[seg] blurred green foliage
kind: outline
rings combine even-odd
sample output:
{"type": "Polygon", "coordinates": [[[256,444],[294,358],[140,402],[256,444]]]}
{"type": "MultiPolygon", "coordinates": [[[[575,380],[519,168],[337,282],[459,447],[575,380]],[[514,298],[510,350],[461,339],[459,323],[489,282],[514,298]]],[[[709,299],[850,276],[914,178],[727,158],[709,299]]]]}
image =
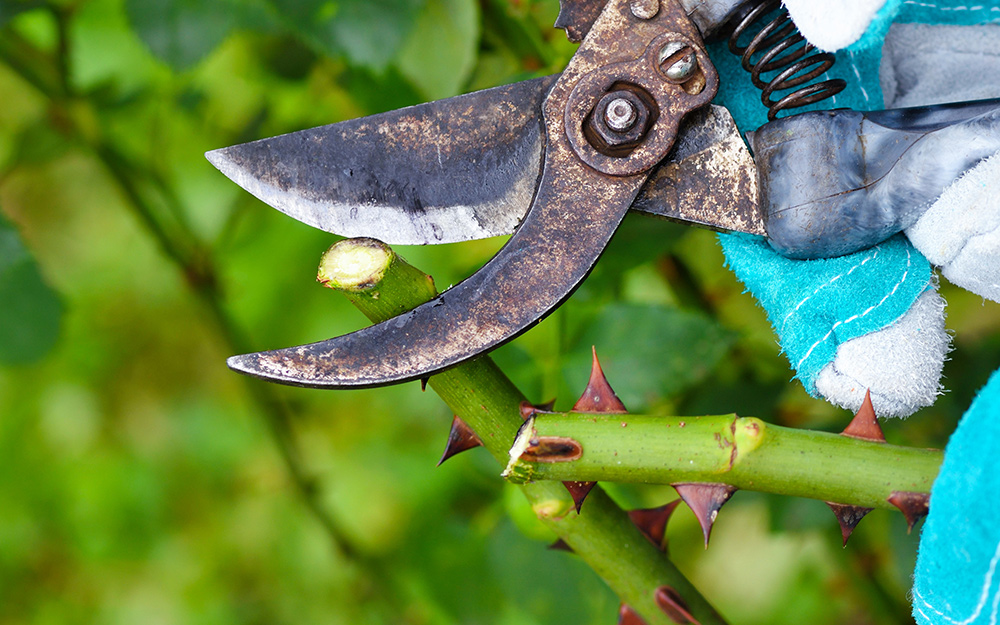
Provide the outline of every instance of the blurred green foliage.
{"type": "Polygon", "coordinates": [[[58,336],[62,307],[57,295],[42,279],[37,265],[11,224],[0,213],[0,302],[4,302],[4,306],[0,307],[0,363],[18,365],[38,360],[52,348],[58,336]]]}
{"type": "MultiPolygon", "coordinates": [[[[598,579],[570,555],[545,550],[547,535],[486,455],[472,451],[434,469],[452,415],[416,384],[377,390],[328,393],[263,385],[231,374],[223,364],[231,353],[304,343],[357,329],[364,321],[346,302],[313,284],[316,262],[333,237],[294,222],[257,202],[215,171],[201,156],[208,149],[558,71],[574,50],[551,26],[559,7],[555,0],[0,0],[0,206],[6,215],[0,232],[0,623],[611,623],[618,603],[598,579]]],[[[806,395],[791,379],[762,313],[726,270],[712,234],[631,216],[590,278],[560,311],[495,356],[529,396],[568,409],[584,384],[592,343],[630,410],[684,414],[740,412],[786,425],[838,429],[849,416],[806,395]]],[[[670,526],[671,554],[733,623],[903,622],[915,543],[896,514],[872,512],[843,551],[834,521],[821,503],[741,493],[726,507],[705,553],[694,518],[683,510],[670,526]]],[[[892,442],[941,447],[976,389],[1000,362],[1000,316],[996,305],[944,284],[956,348],[946,367],[948,392],[933,408],[885,427],[892,442]]],[[[447,287],[483,264],[502,242],[484,241],[441,249],[407,248],[400,252],[447,287]]],[[[667,488],[610,487],[623,506],[657,505],[673,497],[667,488]]]]}

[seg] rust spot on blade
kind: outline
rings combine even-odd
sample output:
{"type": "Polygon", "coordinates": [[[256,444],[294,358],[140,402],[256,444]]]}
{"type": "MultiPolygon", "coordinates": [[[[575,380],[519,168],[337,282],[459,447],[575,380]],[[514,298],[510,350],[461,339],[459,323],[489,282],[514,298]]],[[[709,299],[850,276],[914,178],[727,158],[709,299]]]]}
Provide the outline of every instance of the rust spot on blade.
{"type": "Polygon", "coordinates": [[[887,499],[887,501],[899,509],[903,514],[906,519],[908,526],[908,533],[910,533],[918,520],[928,514],[929,508],[929,495],[925,493],[902,491],[893,491],[887,499]]]}
{"type": "Polygon", "coordinates": [[[843,546],[846,546],[847,542],[853,531],[858,524],[872,509],[864,507],[841,504],[830,502],[824,502],[830,507],[837,519],[842,531],[843,546]]]}
{"type": "Polygon", "coordinates": [[[457,415],[453,418],[445,450],[437,464],[439,466],[448,459],[457,454],[482,445],[480,437],[457,415]]]}
{"type": "Polygon", "coordinates": [[[673,621],[679,625],[700,625],[699,621],[692,615],[686,603],[672,587],[664,585],[657,588],[654,595],[655,600],[659,608],[673,621]]]}
{"type": "Polygon", "coordinates": [[[618,616],[618,625],[647,625],[645,620],[634,611],[631,607],[626,604],[621,604],[618,616]]]}
{"type": "Polygon", "coordinates": [[[627,413],[626,408],[614,392],[607,380],[602,369],[596,354],[596,347],[592,347],[592,370],[588,384],[584,392],[574,405],[572,410],[578,412],[615,413],[627,413]]]}
{"type": "Polygon", "coordinates": [[[868,390],[861,406],[852,420],[842,433],[842,435],[858,439],[884,443],[886,440],[882,430],[878,423],[871,399],[870,394],[870,390],[868,390]]]}
{"type": "Polygon", "coordinates": [[[738,489],[734,486],[714,483],[681,483],[672,485],[679,495],[694,513],[702,528],[707,549],[711,531],[720,509],[738,489]]]}
{"type": "Polygon", "coordinates": [[[637,509],[629,511],[629,516],[631,520],[646,537],[658,548],[665,551],[666,544],[665,537],[666,526],[673,512],[682,500],[678,499],[662,506],[646,509],[637,509]]]}
{"type": "Polygon", "coordinates": [[[583,503],[597,482],[571,481],[564,481],[563,484],[573,499],[577,513],[580,513],[583,503]]]}

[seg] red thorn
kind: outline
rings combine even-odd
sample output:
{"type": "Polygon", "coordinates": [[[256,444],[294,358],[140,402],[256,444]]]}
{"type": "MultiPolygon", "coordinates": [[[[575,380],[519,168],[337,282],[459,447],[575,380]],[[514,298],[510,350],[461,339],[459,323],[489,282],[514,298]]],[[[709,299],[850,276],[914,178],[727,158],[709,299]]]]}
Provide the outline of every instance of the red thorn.
{"type": "Polygon", "coordinates": [[[907,521],[908,527],[909,534],[918,520],[929,513],[929,495],[926,493],[922,493],[902,491],[893,491],[887,499],[887,501],[899,509],[903,514],[907,521]]]}
{"type": "Polygon", "coordinates": [[[420,378],[421,390],[423,392],[425,392],[429,381],[429,377],[423,377],[425,378],[420,378]]]}
{"type": "Polygon", "coordinates": [[[846,547],[847,542],[853,531],[858,524],[872,509],[864,507],[841,504],[830,502],[825,502],[831,509],[835,515],[841,528],[843,541],[843,546],[846,547]]]}
{"type": "Polygon", "coordinates": [[[572,411],[583,412],[610,413],[627,413],[626,408],[614,392],[604,375],[596,354],[596,348],[592,348],[593,358],[591,375],[587,386],[584,392],[573,407],[572,411]]]}
{"type": "Polygon", "coordinates": [[[522,420],[527,421],[531,417],[537,412],[537,408],[528,401],[522,401],[519,405],[519,409],[522,420]]]}
{"type": "Polygon", "coordinates": [[[519,405],[520,414],[523,420],[526,420],[538,412],[551,412],[554,406],[556,400],[554,399],[539,405],[534,405],[526,401],[522,401],[519,405]]]}
{"type": "Polygon", "coordinates": [[[584,501],[597,482],[565,481],[562,483],[571,495],[574,501],[576,510],[579,515],[584,501]]]}
{"type": "Polygon", "coordinates": [[[679,495],[694,513],[702,528],[705,540],[705,548],[707,549],[711,531],[720,509],[738,489],[734,486],[724,484],[702,483],[681,483],[672,485],[679,495]]]}
{"type": "Polygon", "coordinates": [[[684,625],[688,624],[697,625],[701,625],[691,613],[686,603],[678,594],[674,589],[669,586],[664,585],[657,588],[654,595],[655,600],[659,608],[673,621],[679,625],[684,625]]]}
{"type": "Polygon", "coordinates": [[[621,604],[618,616],[618,625],[647,625],[646,621],[634,611],[631,607],[626,604],[621,604]]]}
{"type": "Polygon", "coordinates": [[[667,524],[673,512],[682,500],[678,499],[657,508],[631,510],[628,514],[631,520],[650,541],[661,550],[665,550],[665,533],[667,524]]]}
{"type": "Polygon", "coordinates": [[[456,415],[452,422],[445,450],[437,464],[438,467],[445,461],[457,454],[482,445],[482,441],[474,431],[461,419],[456,415]]]}
{"type": "Polygon", "coordinates": [[[842,435],[858,439],[879,442],[886,442],[883,432],[878,423],[871,399],[870,394],[870,390],[868,390],[861,406],[852,420],[842,433],[842,435]]]}
{"type": "Polygon", "coordinates": [[[562,539],[560,538],[550,545],[549,545],[548,549],[558,551],[563,551],[571,553],[574,553],[574,550],[562,539]]]}

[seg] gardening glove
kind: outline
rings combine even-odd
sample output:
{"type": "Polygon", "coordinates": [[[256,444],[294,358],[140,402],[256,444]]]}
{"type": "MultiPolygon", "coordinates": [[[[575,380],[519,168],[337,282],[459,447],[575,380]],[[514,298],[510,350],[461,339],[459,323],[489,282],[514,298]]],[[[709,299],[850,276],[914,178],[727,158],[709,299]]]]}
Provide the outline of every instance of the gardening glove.
{"type": "Polygon", "coordinates": [[[996,459],[1000,454],[1000,422],[995,418],[1000,411],[1000,371],[994,373],[965,414],[946,446],[943,463],[931,490],[929,513],[921,532],[912,592],[913,616],[919,625],[984,625],[997,623],[1000,606],[1000,514],[1000,499],[995,496],[1000,488],[1000,475],[996,470],[996,459]]]}
{"type": "MultiPolygon", "coordinates": [[[[940,376],[950,340],[944,329],[944,308],[930,264],[938,265],[950,281],[988,298],[1000,299],[1000,156],[983,159],[948,187],[905,231],[909,239],[900,235],[867,250],[832,259],[797,261],[778,256],[763,240],[735,235],[719,236],[729,266],[763,305],[798,378],[809,393],[855,412],[870,388],[876,412],[882,416],[905,416],[933,402],[940,391],[940,376]]],[[[843,0],[839,3],[785,2],[807,37],[828,48],[843,47],[833,71],[848,82],[848,88],[819,107],[866,110],[1000,96],[1000,25],[956,26],[1000,19],[1000,7],[972,7],[955,2],[913,3],[843,0]]],[[[722,83],[730,87],[718,99],[732,110],[741,128],[755,128],[764,123],[766,112],[738,63],[720,54],[722,83]]]]}

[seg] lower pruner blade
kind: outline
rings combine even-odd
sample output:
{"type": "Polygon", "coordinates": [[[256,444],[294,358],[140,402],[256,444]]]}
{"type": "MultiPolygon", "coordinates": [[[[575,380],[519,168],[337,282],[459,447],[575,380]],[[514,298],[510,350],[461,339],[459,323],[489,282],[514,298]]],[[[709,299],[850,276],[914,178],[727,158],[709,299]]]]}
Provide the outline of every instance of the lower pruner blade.
{"type": "Polygon", "coordinates": [[[227,364],[236,371],[290,385],[320,388],[370,387],[423,378],[460,363],[518,336],[558,306],[585,279],[620,223],[647,175],[619,177],[608,183],[608,177],[581,164],[571,171],[552,163],[571,161],[567,146],[559,144],[546,152],[546,163],[532,209],[514,235],[493,259],[476,273],[433,300],[395,318],[344,336],[308,345],[231,357],[227,364]],[[594,207],[585,212],[580,206],[594,207]]]}

